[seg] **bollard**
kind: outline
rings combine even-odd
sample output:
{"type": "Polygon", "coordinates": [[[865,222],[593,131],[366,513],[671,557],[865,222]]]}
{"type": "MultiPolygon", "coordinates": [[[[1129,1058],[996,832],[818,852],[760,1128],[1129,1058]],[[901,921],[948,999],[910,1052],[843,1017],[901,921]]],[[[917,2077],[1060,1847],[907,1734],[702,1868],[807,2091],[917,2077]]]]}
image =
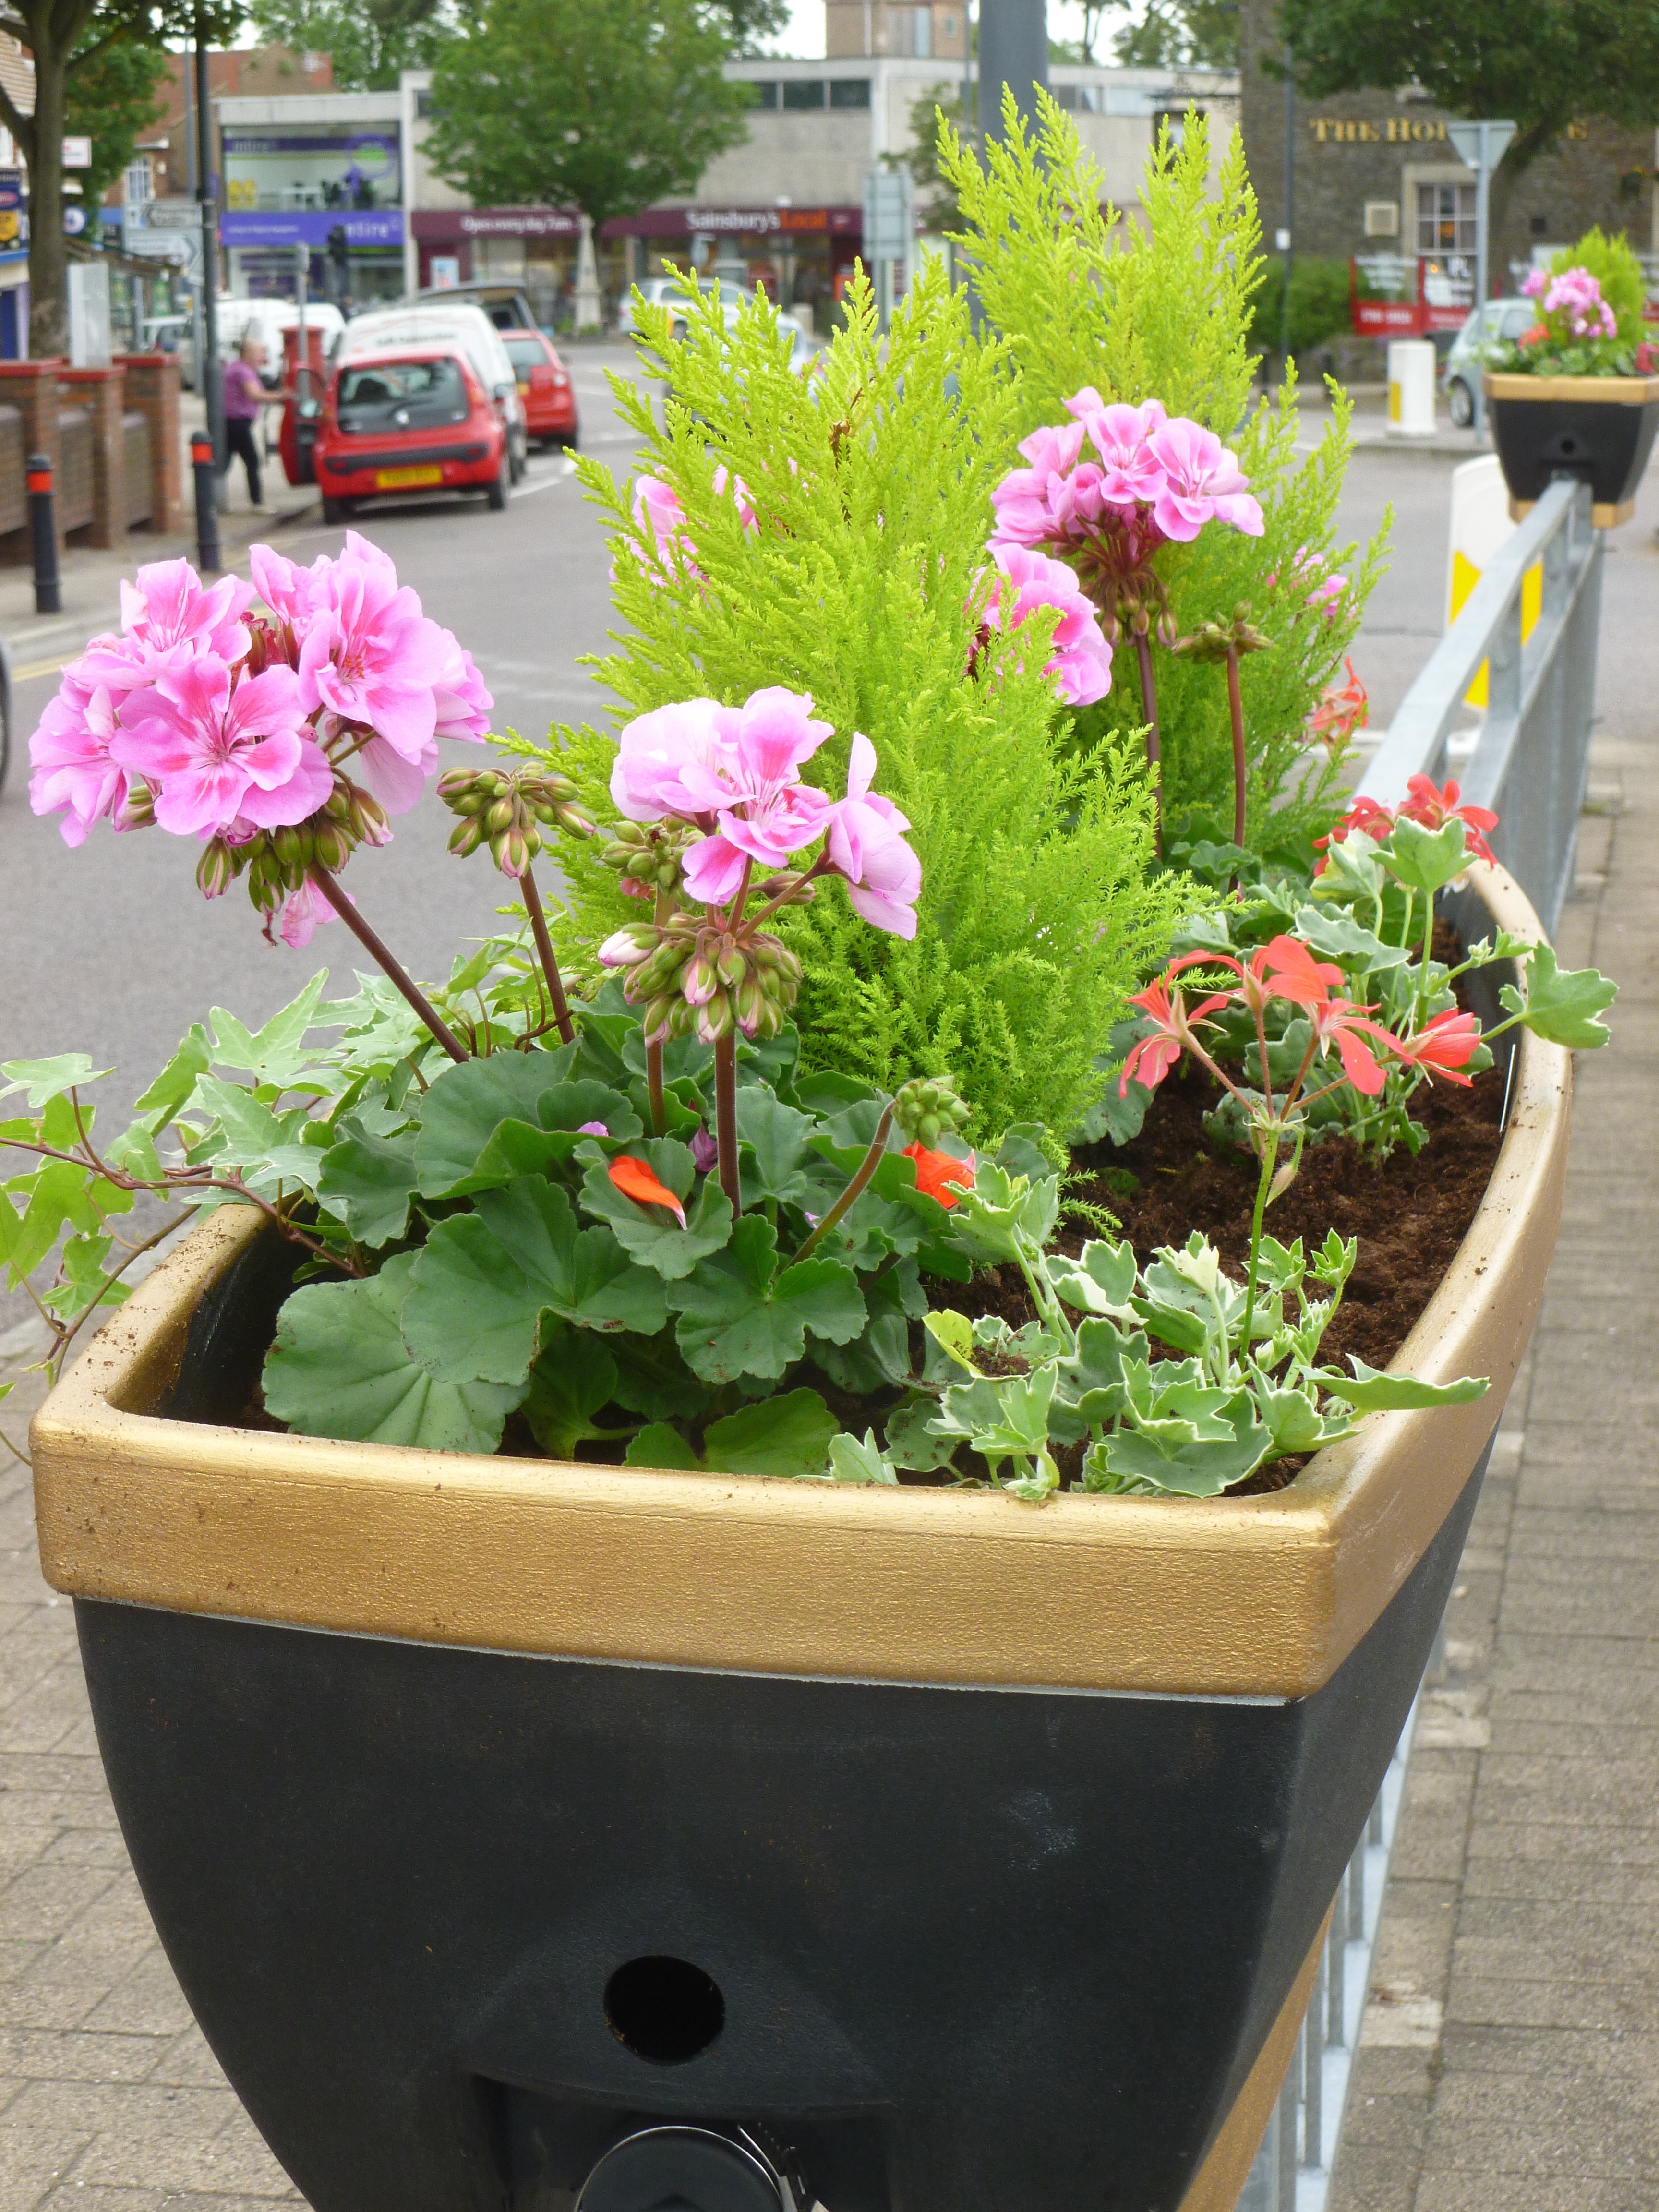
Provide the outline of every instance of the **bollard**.
{"type": "Polygon", "coordinates": [[[222,566],[216,501],[216,474],[211,436],[204,428],[191,432],[191,450],[195,487],[198,568],[204,574],[217,574],[222,566]]]}
{"type": "Polygon", "coordinates": [[[63,611],[56,538],[52,465],[48,455],[31,454],[27,464],[27,481],[33,554],[35,605],[37,613],[58,613],[63,611]]]}

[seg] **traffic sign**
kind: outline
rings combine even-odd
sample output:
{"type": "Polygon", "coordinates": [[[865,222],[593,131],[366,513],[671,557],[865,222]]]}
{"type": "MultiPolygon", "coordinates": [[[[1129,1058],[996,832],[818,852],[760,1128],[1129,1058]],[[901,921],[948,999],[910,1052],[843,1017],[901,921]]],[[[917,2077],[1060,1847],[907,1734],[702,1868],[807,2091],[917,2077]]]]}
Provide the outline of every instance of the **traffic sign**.
{"type": "Polygon", "coordinates": [[[199,231],[203,219],[202,204],[191,199],[150,199],[129,208],[128,213],[141,212],[142,224],[133,226],[155,231],[199,231]]]}
{"type": "Polygon", "coordinates": [[[1447,124],[1447,137],[1467,167],[1478,173],[1484,169],[1488,173],[1499,164],[1518,127],[1513,120],[1477,120],[1447,124]]]}
{"type": "Polygon", "coordinates": [[[878,263],[905,260],[914,246],[914,185],[907,171],[877,169],[867,173],[865,183],[861,257],[867,267],[878,263]]]}

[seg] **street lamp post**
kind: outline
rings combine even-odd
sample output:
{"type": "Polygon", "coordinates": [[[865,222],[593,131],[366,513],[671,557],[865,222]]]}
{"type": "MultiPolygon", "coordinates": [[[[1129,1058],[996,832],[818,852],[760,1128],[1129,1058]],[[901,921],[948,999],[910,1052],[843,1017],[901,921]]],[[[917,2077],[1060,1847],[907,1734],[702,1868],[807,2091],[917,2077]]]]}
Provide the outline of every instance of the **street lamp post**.
{"type": "Polygon", "coordinates": [[[198,198],[201,221],[201,290],[203,303],[202,340],[199,358],[207,426],[222,485],[226,460],[222,386],[220,369],[217,324],[216,206],[215,166],[212,157],[209,58],[203,21],[198,13],[196,22],[194,65],[196,100],[198,198]]]}
{"type": "Polygon", "coordinates": [[[1045,0],[981,0],[979,27],[978,121],[982,143],[1000,140],[1004,86],[1011,88],[1021,115],[1030,117],[1034,106],[1034,88],[1048,88],[1048,49],[1045,0]]]}
{"type": "MultiPolygon", "coordinates": [[[[1488,289],[1490,179],[1516,133],[1516,125],[1510,120],[1479,119],[1447,125],[1447,135],[1464,164],[1474,173],[1476,182],[1476,270],[1475,305],[1480,319],[1475,326],[1484,347],[1486,330],[1485,315],[1488,289]]],[[[1477,441],[1485,434],[1484,375],[1475,377],[1473,421],[1477,441]]]]}

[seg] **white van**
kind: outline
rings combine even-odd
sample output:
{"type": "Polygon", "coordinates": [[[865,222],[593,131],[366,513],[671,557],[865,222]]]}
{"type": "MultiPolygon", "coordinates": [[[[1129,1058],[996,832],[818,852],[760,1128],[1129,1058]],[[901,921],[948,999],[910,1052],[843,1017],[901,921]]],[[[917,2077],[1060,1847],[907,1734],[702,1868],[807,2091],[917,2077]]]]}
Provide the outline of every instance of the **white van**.
{"type": "MultiPolygon", "coordinates": [[[[219,362],[222,367],[234,358],[246,335],[258,336],[265,349],[260,373],[268,387],[275,391],[281,384],[283,368],[283,332],[298,325],[298,303],[282,299],[221,295],[215,307],[219,362]]],[[[325,360],[344,325],[340,311],[327,301],[307,301],[307,330],[321,329],[325,360]]],[[[192,321],[187,317],[178,345],[181,385],[187,389],[198,389],[192,321]]]]}
{"type": "Polygon", "coordinates": [[[398,304],[362,313],[346,324],[330,356],[330,366],[337,368],[362,355],[382,353],[402,346],[456,344],[501,410],[507,427],[510,479],[517,483],[526,473],[527,450],[526,422],[514,368],[500,331],[482,307],[463,302],[452,304],[421,301],[398,304]]]}

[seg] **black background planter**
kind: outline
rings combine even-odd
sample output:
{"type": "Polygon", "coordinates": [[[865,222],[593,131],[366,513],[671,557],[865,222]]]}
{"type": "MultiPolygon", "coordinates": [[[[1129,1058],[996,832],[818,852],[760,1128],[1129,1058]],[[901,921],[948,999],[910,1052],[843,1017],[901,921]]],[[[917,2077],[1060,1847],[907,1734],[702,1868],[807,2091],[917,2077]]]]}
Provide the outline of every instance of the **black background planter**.
{"type": "Polygon", "coordinates": [[[1650,459],[1659,425],[1659,394],[1638,403],[1618,394],[1626,380],[1502,378],[1486,380],[1494,441],[1507,487],[1516,501],[1536,502],[1555,475],[1567,474],[1589,484],[1595,506],[1616,509],[1632,498],[1650,459]],[[1509,387],[1569,381],[1579,388],[1572,396],[1518,396],[1509,387]],[[1597,385],[1604,387],[1606,396],[1592,396],[1597,385]]]}
{"type": "MultiPolygon", "coordinates": [[[[139,1880],[189,2002],[255,2122],[318,2212],[563,2212],[606,2145],[644,2119],[741,2123],[788,2149],[831,2212],[1176,2212],[1286,1997],[1374,1798],[1419,1677],[1479,1490],[1480,1468],[1409,1580],[1323,1689],[1300,1701],[1056,1692],[825,1680],[530,1657],[77,1600],[81,1642],[104,1761],[139,1880]]],[[[236,1301],[204,1321],[221,1365],[236,1301]]],[[[191,1358],[173,1410],[192,1409],[191,1358]]]]}

